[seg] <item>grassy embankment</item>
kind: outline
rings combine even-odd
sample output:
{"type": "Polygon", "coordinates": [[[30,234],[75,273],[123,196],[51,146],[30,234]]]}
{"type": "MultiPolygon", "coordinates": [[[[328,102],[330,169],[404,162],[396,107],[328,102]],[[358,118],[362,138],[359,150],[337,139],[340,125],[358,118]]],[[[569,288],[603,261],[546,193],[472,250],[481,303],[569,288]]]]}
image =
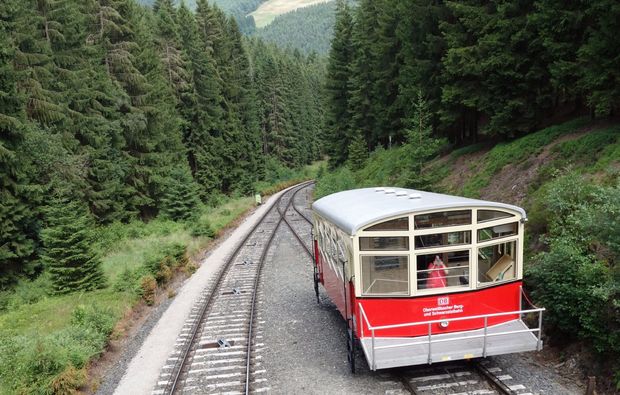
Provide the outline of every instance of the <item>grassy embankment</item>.
{"type": "MultiPolygon", "coordinates": [[[[87,374],[88,363],[104,351],[110,339],[122,337],[124,332],[122,322],[136,306],[155,303],[158,298],[172,297],[175,293],[166,289],[174,275],[190,275],[196,268],[195,259],[211,240],[254,206],[254,197],[222,197],[215,207],[202,206],[195,220],[187,223],[158,219],[146,223],[137,220],[128,224],[113,224],[97,229],[97,241],[108,286],[98,291],[57,296],[48,295],[49,283],[44,275],[33,281],[24,280],[11,291],[0,294],[0,394],[20,393],[70,393],[88,383],[87,374]]],[[[264,195],[270,194],[304,179],[314,178],[321,164],[317,163],[298,171],[276,168],[269,171],[266,177],[272,182],[259,182],[255,188],[264,195]]]]}
{"type": "MultiPolygon", "coordinates": [[[[620,125],[616,123],[594,123],[582,118],[544,129],[515,140],[495,145],[479,144],[457,149],[428,163],[422,176],[430,180],[433,191],[516,204],[525,208],[528,213],[525,272],[526,285],[537,302],[548,308],[545,319],[549,343],[567,350],[563,356],[570,359],[578,344],[591,351],[580,362],[584,372],[609,378],[605,384],[620,386],[620,270],[620,125]]],[[[404,149],[400,147],[389,150],[379,150],[371,154],[363,168],[354,172],[345,167],[322,175],[315,191],[316,198],[340,190],[364,186],[385,185],[407,187],[408,180],[402,178],[407,161],[403,159],[404,149]]]]}

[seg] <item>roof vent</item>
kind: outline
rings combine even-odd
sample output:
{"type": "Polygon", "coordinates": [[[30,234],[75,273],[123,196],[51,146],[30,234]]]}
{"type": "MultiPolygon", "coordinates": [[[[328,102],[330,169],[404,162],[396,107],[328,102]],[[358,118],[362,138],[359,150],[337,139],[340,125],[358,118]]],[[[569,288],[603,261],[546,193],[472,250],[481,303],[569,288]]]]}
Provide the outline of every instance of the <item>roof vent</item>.
{"type": "Polygon", "coordinates": [[[393,189],[386,189],[385,192],[387,194],[391,194],[395,192],[393,189]]]}
{"type": "Polygon", "coordinates": [[[409,199],[421,199],[421,194],[417,193],[413,193],[409,195],[409,199]]]}
{"type": "Polygon", "coordinates": [[[407,194],[407,192],[403,191],[397,191],[396,194],[396,196],[400,197],[408,195],[407,194]]]}
{"type": "Polygon", "coordinates": [[[384,190],[384,188],[380,187],[376,188],[375,187],[375,192],[383,192],[384,190]]]}

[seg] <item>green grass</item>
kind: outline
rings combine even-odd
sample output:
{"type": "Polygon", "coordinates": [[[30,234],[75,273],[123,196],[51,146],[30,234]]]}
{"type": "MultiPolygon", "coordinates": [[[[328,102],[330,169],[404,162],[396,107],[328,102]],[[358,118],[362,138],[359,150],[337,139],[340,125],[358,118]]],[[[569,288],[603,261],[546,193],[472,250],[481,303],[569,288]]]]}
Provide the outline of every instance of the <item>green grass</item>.
{"type": "Polygon", "coordinates": [[[497,173],[505,166],[509,164],[518,164],[523,161],[538,154],[549,144],[561,136],[570,133],[575,132],[587,125],[589,121],[585,118],[580,118],[563,124],[549,127],[510,142],[502,143],[498,144],[481,159],[486,163],[481,172],[470,179],[463,187],[462,194],[468,197],[479,197],[482,189],[488,185],[493,175],[497,173]]]}
{"type": "Polygon", "coordinates": [[[110,289],[105,289],[98,291],[45,298],[36,303],[24,305],[0,315],[0,337],[18,335],[37,336],[64,329],[71,320],[72,313],[79,305],[91,305],[95,304],[109,308],[118,319],[133,302],[133,298],[127,298],[127,294],[115,292],[110,289]]]}
{"type": "Polygon", "coordinates": [[[575,140],[562,142],[553,148],[553,152],[557,154],[557,158],[554,165],[557,168],[573,164],[577,164],[578,168],[586,173],[591,173],[608,170],[611,163],[620,159],[620,125],[593,131],[575,140]]]}
{"type": "MultiPolygon", "coordinates": [[[[0,394],[25,393],[52,393],[50,387],[64,385],[69,389],[85,384],[83,368],[90,359],[100,354],[104,349],[112,327],[140,298],[140,280],[142,276],[151,273],[157,278],[155,271],[165,257],[184,251],[192,255],[204,249],[211,238],[204,235],[193,237],[196,223],[207,224],[210,234],[216,234],[233,222],[254,205],[254,197],[220,197],[217,207],[201,206],[195,220],[184,223],[161,219],[155,219],[147,223],[136,221],[126,224],[117,223],[96,229],[97,248],[102,258],[102,267],[107,279],[107,288],[97,291],[58,296],[47,296],[48,281],[44,275],[33,281],[22,281],[13,291],[0,293],[0,394]],[[85,310],[87,317],[76,323],[76,317],[82,317],[85,310]],[[110,323],[102,328],[97,319],[110,323]]],[[[273,169],[271,182],[260,183],[260,187],[269,188],[279,184],[288,177],[313,178],[324,164],[320,161],[301,170],[273,169]]]]}

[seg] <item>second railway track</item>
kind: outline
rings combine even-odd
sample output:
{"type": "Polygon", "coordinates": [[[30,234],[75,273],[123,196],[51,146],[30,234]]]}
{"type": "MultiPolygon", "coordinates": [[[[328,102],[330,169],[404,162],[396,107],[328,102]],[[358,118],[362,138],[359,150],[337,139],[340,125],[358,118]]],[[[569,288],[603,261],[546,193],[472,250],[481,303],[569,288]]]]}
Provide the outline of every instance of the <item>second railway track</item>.
{"type": "Polygon", "coordinates": [[[260,314],[256,309],[260,274],[267,253],[279,226],[298,192],[312,183],[306,182],[286,190],[250,231],[238,246],[220,271],[214,283],[192,310],[177,343],[177,348],[162,371],[154,394],[188,394],[215,393],[244,394],[269,390],[268,384],[262,376],[265,372],[261,368],[262,348],[260,326],[260,314]]]}

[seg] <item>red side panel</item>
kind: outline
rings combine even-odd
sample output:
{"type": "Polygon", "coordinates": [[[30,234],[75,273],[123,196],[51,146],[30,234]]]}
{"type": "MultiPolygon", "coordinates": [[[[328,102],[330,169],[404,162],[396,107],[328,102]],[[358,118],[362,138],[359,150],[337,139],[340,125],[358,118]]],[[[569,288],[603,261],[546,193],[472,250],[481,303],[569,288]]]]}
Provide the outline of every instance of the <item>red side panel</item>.
{"type": "MultiPolygon", "coordinates": [[[[357,335],[361,337],[361,324],[364,324],[364,336],[371,336],[367,325],[361,318],[358,304],[362,305],[370,324],[375,327],[379,326],[415,322],[419,322],[480,315],[503,312],[516,311],[520,310],[521,281],[511,283],[478,290],[458,293],[410,298],[378,298],[366,299],[358,298],[355,305],[355,310],[357,321],[357,335]]],[[[376,337],[401,337],[420,336],[428,334],[428,324],[410,327],[379,330],[374,331],[376,337]]],[[[468,320],[450,322],[447,328],[441,328],[438,323],[432,325],[432,334],[471,330],[480,328],[484,326],[484,319],[472,319],[468,320]]],[[[517,315],[495,317],[488,318],[488,326],[515,319],[517,315]]]]}
{"type": "MultiPolygon", "coordinates": [[[[345,319],[345,288],[343,284],[342,273],[342,268],[336,272],[336,268],[332,268],[323,258],[319,251],[317,255],[319,262],[319,268],[321,275],[321,280],[328,295],[332,302],[334,303],[341,314],[345,319]]],[[[351,315],[350,310],[349,308],[348,315],[351,315]]]]}

